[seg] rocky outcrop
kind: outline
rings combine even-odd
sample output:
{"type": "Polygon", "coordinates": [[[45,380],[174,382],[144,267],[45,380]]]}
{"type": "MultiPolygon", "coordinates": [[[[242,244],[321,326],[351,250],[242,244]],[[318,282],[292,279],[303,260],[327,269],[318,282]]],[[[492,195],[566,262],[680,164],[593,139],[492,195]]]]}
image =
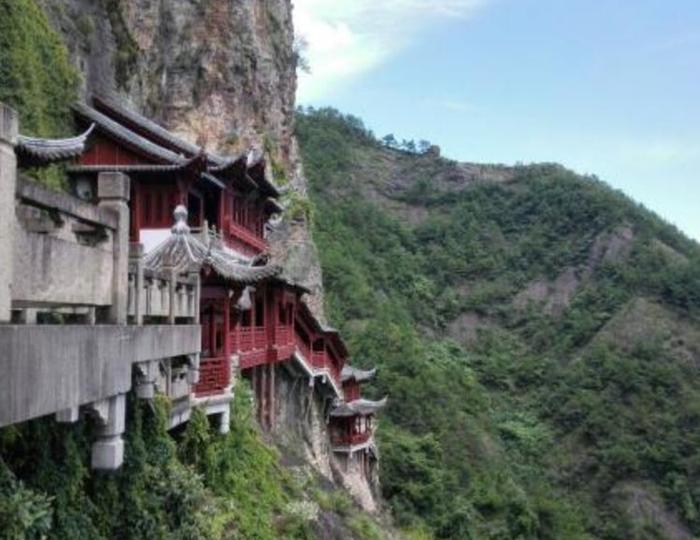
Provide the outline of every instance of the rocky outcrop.
{"type": "Polygon", "coordinates": [[[327,411],[330,405],[327,397],[323,396],[306,377],[295,374],[283,367],[278,367],[276,375],[276,399],[274,423],[271,430],[280,445],[290,450],[310,464],[325,477],[330,479],[332,475],[330,463],[331,459],[331,451],[326,426],[327,411]]]}
{"type": "Polygon", "coordinates": [[[600,233],[595,239],[591,247],[586,263],[577,268],[571,267],[566,269],[553,280],[539,279],[532,282],[516,296],[513,303],[517,309],[523,309],[532,303],[541,307],[547,315],[558,317],[569,307],[574,297],[582,285],[590,281],[596,270],[606,263],[617,263],[625,260],[631,253],[635,237],[634,229],[628,224],[618,227],[611,231],[600,233]]]}
{"type": "Polygon", "coordinates": [[[156,0],[41,0],[56,27],[64,37],[76,65],[84,76],[83,92],[117,93],[141,112],[191,141],[205,146],[209,150],[234,151],[253,146],[267,150],[286,172],[293,173],[295,160],[292,130],[296,84],[291,1],[285,0],[242,0],[237,2],[156,0]]]}

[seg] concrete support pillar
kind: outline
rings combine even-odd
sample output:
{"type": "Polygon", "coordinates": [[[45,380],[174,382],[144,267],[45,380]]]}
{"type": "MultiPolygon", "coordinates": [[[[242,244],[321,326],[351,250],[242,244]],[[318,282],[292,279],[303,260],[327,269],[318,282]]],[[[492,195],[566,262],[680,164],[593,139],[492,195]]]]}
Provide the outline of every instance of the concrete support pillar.
{"type": "Polygon", "coordinates": [[[25,308],[18,311],[16,323],[21,324],[33,325],[37,324],[38,314],[38,310],[34,308],[25,308]]]}
{"type": "Polygon", "coordinates": [[[230,429],[230,408],[227,407],[225,411],[221,413],[219,417],[219,421],[218,430],[220,434],[224,435],[229,433],[230,429]]]}
{"type": "Polygon", "coordinates": [[[190,385],[194,385],[198,383],[200,378],[200,354],[196,353],[188,356],[188,364],[187,381],[190,385]]]}
{"type": "Polygon", "coordinates": [[[76,423],[79,419],[79,408],[80,407],[76,406],[57,412],[55,416],[57,422],[62,423],[76,423]]]}
{"type": "Polygon", "coordinates": [[[99,424],[98,439],[92,446],[91,464],[93,469],[102,470],[116,470],[123,464],[124,456],[124,442],[121,437],[125,430],[126,412],[126,394],[120,394],[89,405],[96,417],[99,424]]]}
{"type": "Polygon", "coordinates": [[[114,254],[113,288],[112,303],[109,313],[109,323],[114,324],[126,324],[127,320],[128,300],[128,273],[129,251],[129,209],[128,205],[130,190],[130,178],[122,173],[108,172],[98,174],[98,192],[99,206],[113,210],[118,215],[118,227],[114,234],[113,250],[114,254]]]}
{"type": "Polygon", "coordinates": [[[18,116],[16,111],[0,102],[0,323],[11,321],[11,304],[12,300],[11,291],[12,284],[15,214],[15,197],[17,166],[17,161],[14,149],[17,141],[18,129],[18,116]]]}
{"type": "Polygon", "coordinates": [[[142,362],[136,366],[137,373],[135,390],[138,398],[143,399],[152,399],[155,397],[156,389],[155,389],[157,378],[159,374],[159,361],[142,362]]]}

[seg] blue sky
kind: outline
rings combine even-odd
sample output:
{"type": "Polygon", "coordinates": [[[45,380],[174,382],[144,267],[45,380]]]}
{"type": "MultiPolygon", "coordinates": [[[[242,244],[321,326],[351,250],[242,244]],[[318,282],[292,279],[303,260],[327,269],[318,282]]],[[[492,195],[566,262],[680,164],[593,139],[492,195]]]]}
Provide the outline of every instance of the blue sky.
{"type": "Polygon", "coordinates": [[[648,206],[695,238],[700,240],[700,0],[294,0],[297,32],[306,42],[311,74],[301,74],[298,99],[300,104],[329,105],[360,117],[380,136],[392,132],[399,138],[427,139],[441,146],[445,155],[464,161],[507,163],[557,161],[579,172],[594,174],[648,206]]]}

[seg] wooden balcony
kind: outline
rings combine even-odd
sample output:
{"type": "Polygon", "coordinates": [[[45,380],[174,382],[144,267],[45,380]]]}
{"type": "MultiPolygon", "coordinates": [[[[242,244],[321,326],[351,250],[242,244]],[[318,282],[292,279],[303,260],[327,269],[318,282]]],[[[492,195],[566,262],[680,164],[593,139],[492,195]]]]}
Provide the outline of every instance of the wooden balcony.
{"type": "Polygon", "coordinates": [[[250,230],[229,220],[224,226],[223,233],[224,242],[230,247],[235,250],[242,252],[247,255],[254,255],[265,251],[268,247],[267,242],[250,230]]]}
{"type": "Polygon", "coordinates": [[[275,327],[275,340],[274,344],[280,347],[294,344],[294,338],[291,326],[279,326],[279,325],[275,327]]]}
{"type": "Polygon", "coordinates": [[[370,439],[372,435],[372,430],[368,430],[362,433],[342,434],[336,433],[332,435],[332,443],[334,447],[349,447],[361,445],[367,443],[370,439]]]}
{"type": "Polygon", "coordinates": [[[314,368],[321,370],[328,368],[327,363],[327,356],[325,351],[313,351],[311,359],[312,359],[312,364],[314,368]]]}
{"type": "Polygon", "coordinates": [[[202,358],[200,361],[200,374],[199,381],[195,387],[195,393],[197,397],[206,397],[223,393],[229,384],[230,374],[230,361],[225,357],[214,357],[210,358],[202,358]]]}
{"type": "Polygon", "coordinates": [[[312,355],[310,347],[302,338],[299,334],[295,332],[295,340],[296,346],[299,351],[306,361],[310,366],[312,362],[312,355]]]}

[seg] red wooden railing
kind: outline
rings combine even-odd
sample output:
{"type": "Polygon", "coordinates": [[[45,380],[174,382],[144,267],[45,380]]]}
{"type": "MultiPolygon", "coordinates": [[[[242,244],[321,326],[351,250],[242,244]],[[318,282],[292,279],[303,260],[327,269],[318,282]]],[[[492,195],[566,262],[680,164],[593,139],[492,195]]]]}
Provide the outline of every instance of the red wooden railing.
{"type": "Polygon", "coordinates": [[[327,357],[325,351],[312,351],[312,364],[314,368],[321,369],[325,369],[327,366],[327,357]]]}
{"type": "Polygon", "coordinates": [[[254,346],[253,327],[237,327],[238,343],[234,344],[237,345],[231,349],[235,352],[245,352],[253,350],[254,346]]]}
{"type": "Polygon", "coordinates": [[[332,436],[332,444],[336,446],[352,446],[362,444],[368,441],[372,434],[370,430],[363,433],[346,434],[342,434],[334,433],[332,436]]]}
{"type": "Polygon", "coordinates": [[[299,334],[295,332],[295,339],[297,347],[302,355],[303,355],[306,361],[310,363],[312,362],[312,356],[310,346],[303,339],[299,334]]]}
{"type": "Polygon", "coordinates": [[[226,357],[218,357],[214,358],[203,358],[200,362],[200,372],[199,381],[195,387],[195,394],[199,397],[204,397],[222,393],[229,383],[229,378],[230,366],[226,357]]]}
{"type": "Polygon", "coordinates": [[[267,249],[267,242],[262,238],[258,236],[253,232],[231,221],[224,223],[224,240],[231,248],[243,251],[247,254],[257,254],[267,249]]]}
{"type": "Polygon", "coordinates": [[[268,348],[267,327],[239,327],[230,333],[231,352],[235,353],[243,353],[255,350],[263,350],[268,348]]]}
{"type": "Polygon", "coordinates": [[[291,329],[289,326],[277,326],[275,329],[275,345],[288,345],[294,342],[291,329]]]}
{"type": "Polygon", "coordinates": [[[253,345],[254,349],[259,350],[268,348],[267,330],[265,327],[253,327],[253,345]]]}
{"type": "Polygon", "coordinates": [[[350,402],[356,400],[360,398],[360,386],[356,383],[344,384],[344,395],[345,401],[350,402]]]}

